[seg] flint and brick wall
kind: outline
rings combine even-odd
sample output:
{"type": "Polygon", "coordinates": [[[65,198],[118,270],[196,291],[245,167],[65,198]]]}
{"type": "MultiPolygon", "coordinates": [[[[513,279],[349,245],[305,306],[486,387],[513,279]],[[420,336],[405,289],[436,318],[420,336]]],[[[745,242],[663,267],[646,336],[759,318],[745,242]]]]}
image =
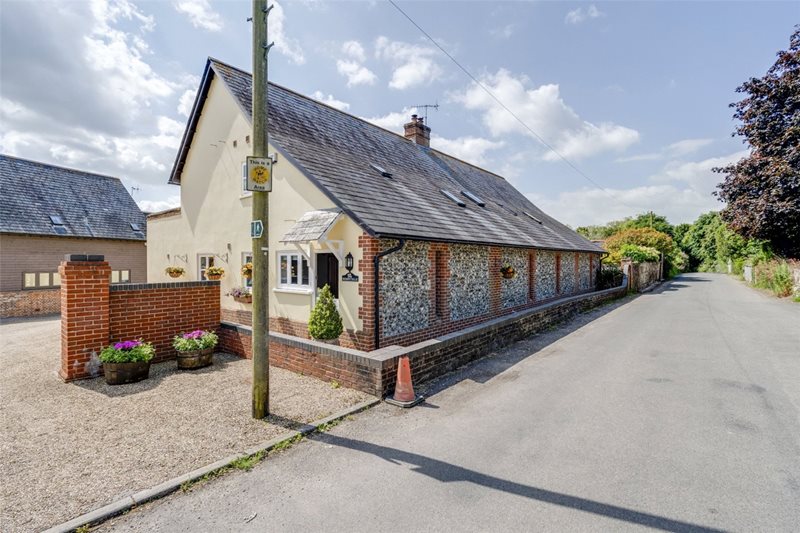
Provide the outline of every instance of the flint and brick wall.
{"type": "Polygon", "coordinates": [[[661,276],[662,262],[644,262],[640,263],[634,262],[629,259],[623,259],[621,265],[624,273],[627,275],[629,283],[629,291],[639,292],[647,289],[657,282],[658,282],[661,276]]]}
{"type": "Polygon", "coordinates": [[[66,381],[97,376],[103,371],[98,356],[103,347],[122,340],[142,339],[153,344],[156,349],[156,362],[172,359],[176,355],[171,346],[172,338],[179,333],[196,329],[218,330],[220,322],[220,282],[212,281],[176,283],[136,284],[110,285],[109,276],[111,270],[107,261],[69,260],[61,263],[61,335],[62,339],[60,376],[66,381]]]}
{"type": "Polygon", "coordinates": [[[0,318],[23,317],[58,314],[60,311],[61,300],[59,288],[53,289],[45,289],[10,291],[6,291],[0,292],[0,318]]]}
{"type": "MultiPolygon", "coordinates": [[[[405,347],[394,345],[372,351],[362,351],[295,337],[275,332],[270,334],[270,364],[329,381],[335,380],[343,386],[381,397],[392,393],[395,383],[398,356],[409,355],[414,382],[418,384],[433,379],[527,336],[542,331],[587,309],[624,295],[627,290],[627,279],[620,287],[557,300],[501,317],[432,339],[425,340],[405,347]]],[[[251,358],[251,327],[224,323],[220,327],[220,350],[251,358]]]]}

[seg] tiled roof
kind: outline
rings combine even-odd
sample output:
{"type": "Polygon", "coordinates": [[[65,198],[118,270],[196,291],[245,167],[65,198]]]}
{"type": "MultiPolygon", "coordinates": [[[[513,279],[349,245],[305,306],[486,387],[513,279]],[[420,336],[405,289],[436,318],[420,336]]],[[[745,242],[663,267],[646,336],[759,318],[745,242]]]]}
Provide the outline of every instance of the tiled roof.
{"type": "Polygon", "coordinates": [[[282,237],[280,242],[286,243],[291,242],[304,242],[315,241],[325,236],[341,213],[337,208],[333,210],[320,210],[310,211],[303,214],[286,234],[282,237]]]}
{"type": "MultiPolygon", "coordinates": [[[[385,237],[601,252],[600,248],[544,213],[501,177],[432,149],[422,147],[398,135],[275,84],[269,84],[269,140],[338,206],[368,232],[379,237],[385,237]],[[461,192],[471,192],[486,204],[482,207],[461,192]],[[442,191],[448,191],[460,199],[463,206],[445,196],[442,191]],[[372,164],[385,169],[392,177],[384,177],[372,164]]],[[[231,92],[247,117],[251,117],[251,74],[209,58],[196,108],[201,106],[212,75],[217,75],[231,92]]],[[[179,183],[183,160],[197,119],[191,121],[170,182],[179,183]]]]}
{"type": "Polygon", "coordinates": [[[0,154],[0,232],[7,233],[73,237],[87,237],[145,241],[146,219],[119,179],[17,158],[0,154]],[[64,224],[55,224],[51,217],[55,218],[64,224]],[[131,224],[136,224],[140,231],[135,231],[131,224]]]}

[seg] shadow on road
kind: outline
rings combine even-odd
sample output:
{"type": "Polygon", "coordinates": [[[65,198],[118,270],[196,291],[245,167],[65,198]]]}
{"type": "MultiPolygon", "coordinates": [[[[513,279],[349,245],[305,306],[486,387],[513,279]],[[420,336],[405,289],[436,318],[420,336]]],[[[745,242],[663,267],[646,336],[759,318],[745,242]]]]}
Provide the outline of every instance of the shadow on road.
{"type": "Polygon", "coordinates": [[[522,484],[488,475],[415,453],[325,433],[313,435],[312,440],[373,455],[398,466],[404,463],[412,465],[412,471],[445,483],[458,482],[468,482],[488,488],[538,501],[665,531],[680,532],[721,532],[721,530],[609,504],[522,484]]]}

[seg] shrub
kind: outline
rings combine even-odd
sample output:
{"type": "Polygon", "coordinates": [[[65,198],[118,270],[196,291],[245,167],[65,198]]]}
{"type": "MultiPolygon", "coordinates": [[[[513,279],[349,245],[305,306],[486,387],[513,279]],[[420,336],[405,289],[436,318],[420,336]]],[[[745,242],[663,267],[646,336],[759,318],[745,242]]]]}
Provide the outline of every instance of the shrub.
{"type": "Polygon", "coordinates": [[[621,257],[628,258],[637,263],[646,262],[654,262],[660,260],[660,252],[654,248],[647,246],[643,246],[632,244],[624,244],[619,251],[621,257]]]}
{"type": "Polygon", "coordinates": [[[218,336],[212,331],[196,330],[191,332],[175,336],[173,342],[173,347],[180,352],[187,352],[212,348],[218,343],[218,336]]]}
{"type": "Polygon", "coordinates": [[[788,264],[784,261],[770,261],[757,264],[754,268],[754,286],[769,290],[779,297],[783,297],[791,295],[793,288],[793,284],[792,273],[788,264]]]}
{"type": "Polygon", "coordinates": [[[169,275],[176,275],[180,276],[184,274],[186,270],[182,267],[178,266],[169,266],[165,268],[165,273],[169,275]]]}
{"type": "Polygon", "coordinates": [[[311,313],[309,321],[308,330],[310,335],[313,339],[324,340],[330,340],[338,338],[344,330],[341,316],[336,308],[333,296],[329,286],[326,284],[320,292],[319,297],[311,313]]]}
{"type": "Polygon", "coordinates": [[[146,362],[152,360],[155,354],[155,350],[151,343],[146,343],[140,339],[136,340],[121,341],[106,347],[100,352],[100,362],[107,363],[146,362]]]}
{"type": "Polygon", "coordinates": [[[601,290],[618,287],[622,284],[623,276],[623,272],[619,267],[612,265],[603,265],[602,269],[599,270],[596,281],[596,286],[597,290],[601,290]]]}

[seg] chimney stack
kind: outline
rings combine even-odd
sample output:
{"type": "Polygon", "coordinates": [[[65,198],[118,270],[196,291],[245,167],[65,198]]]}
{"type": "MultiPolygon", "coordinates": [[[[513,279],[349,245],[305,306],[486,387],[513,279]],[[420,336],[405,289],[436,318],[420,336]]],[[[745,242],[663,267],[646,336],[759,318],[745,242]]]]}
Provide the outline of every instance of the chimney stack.
{"type": "Polygon", "coordinates": [[[404,137],[411,140],[417,144],[426,147],[430,147],[430,128],[424,124],[424,119],[413,114],[410,122],[404,125],[404,137]]]}

